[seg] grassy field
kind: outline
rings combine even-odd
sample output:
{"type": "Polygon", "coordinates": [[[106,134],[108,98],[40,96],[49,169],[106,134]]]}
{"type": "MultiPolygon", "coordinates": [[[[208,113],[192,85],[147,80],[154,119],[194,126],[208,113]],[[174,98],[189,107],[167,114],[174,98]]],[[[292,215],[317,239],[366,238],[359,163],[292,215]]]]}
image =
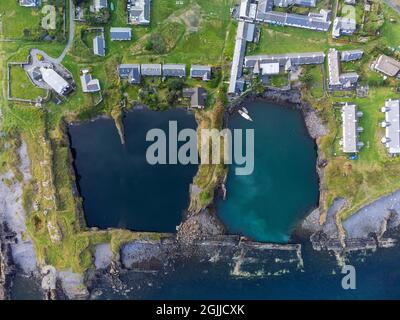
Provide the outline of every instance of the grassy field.
{"type": "Polygon", "coordinates": [[[35,86],[31,82],[22,66],[11,66],[10,72],[11,84],[11,96],[14,98],[27,99],[32,100],[36,100],[39,96],[44,97],[46,96],[46,91],[35,86]]]}
{"type": "Polygon", "coordinates": [[[33,8],[26,8],[19,6],[18,2],[12,0],[10,1],[0,1],[0,37],[5,38],[15,39],[19,39],[24,37],[24,29],[34,29],[39,27],[41,20],[40,13],[39,9],[33,8]]]}

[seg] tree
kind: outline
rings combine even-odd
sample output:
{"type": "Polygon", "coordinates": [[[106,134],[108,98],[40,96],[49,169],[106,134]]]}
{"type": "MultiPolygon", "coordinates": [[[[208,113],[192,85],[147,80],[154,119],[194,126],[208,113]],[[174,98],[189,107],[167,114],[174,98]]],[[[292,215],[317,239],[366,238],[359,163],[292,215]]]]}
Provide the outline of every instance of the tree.
{"type": "Polygon", "coordinates": [[[152,51],[157,54],[162,54],[166,52],[166,44],[164,39],[161,35],[157,33],[153,33],[149,38],[145,46],[145,49],[149,51],[152,51]]]}

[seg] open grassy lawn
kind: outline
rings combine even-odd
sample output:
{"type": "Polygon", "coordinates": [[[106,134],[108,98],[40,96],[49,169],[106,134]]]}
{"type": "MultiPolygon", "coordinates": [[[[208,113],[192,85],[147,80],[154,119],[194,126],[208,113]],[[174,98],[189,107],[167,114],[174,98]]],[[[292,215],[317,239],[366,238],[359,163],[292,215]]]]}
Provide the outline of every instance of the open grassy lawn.
{"type": "Polygon", "coordinates": [[[34,100],[39,96],[44,97],[46,96],[46,91],[33,85],[22,66],[11,66],[10,72],[11,84],[11,97],[16,98],[34,100]]]}
{"type": "Polygon", "coordinates": [[[41,19],[40,16],[40,9],[33,8],[35,9],[21,7],[16,0],[2,0],[0,3],[0,37],[2,38],[19,39],[25,37],[23,32],[25,28],[32,29],[39,28],[41,19]]]}

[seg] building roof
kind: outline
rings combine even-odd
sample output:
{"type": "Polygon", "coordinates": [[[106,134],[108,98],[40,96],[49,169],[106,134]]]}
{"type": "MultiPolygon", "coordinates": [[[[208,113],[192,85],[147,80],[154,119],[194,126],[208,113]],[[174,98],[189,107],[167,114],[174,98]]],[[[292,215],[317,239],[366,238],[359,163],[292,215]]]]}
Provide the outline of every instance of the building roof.
{"type": "Polygon", "coordinates": [[[151,0],[132,0],[130,8],[128,11],[129,13],[129,23],[134,24],[144,25],[148,25],[150,23],[151,5],[151,0]]]}
{"type": "Polygon", "coordinates": [[[400,100],[387,100],[385,103],[385,108],[383,109],[385,113],[385,124],[386,122],[385,131],[385,139],[381,141],[383,141],[388,149],[389,153],[394,154],[400,154],[400,100]]]}
{"type": "Polygon", "coordinates": [[[269,55],[254,55],[245,57],[245,67],[249,68],[253,68],[258,60],[261,63],[268,63],[279,62],[280,66],[285,66],[290,59],[292,65],[297,66],[297,65],[312,64],[320,64],[324,63],[325,58],[325,54],[322,52],[304,52],[302,53],[275,54],[269,55]]]}
{"type": "Polygon", "coordinates": [[[241,90],[237,85],[237,81],[242,75],[242,71],[244,60],[245,53],[246,49],[246,39],[247,29],[249,24],[243,21],[239,21],[237,30],[234,50],[234,54],[232,62],[230,78],[229,86],[228,91],[229,94],[233,94],[241,90]]]}
{"type": "Polygon", "coordinates": [[[342,120],[343,138],[342,143],[343,141],[343,152],[348,153],[353,153],[358,152],[359,147],[358,140],[358,119],[357,108],[355,104],[350,104],[346,103],[342,109],[342,120]]]}
{"type": "Polygon", "coordinates": [[[70,88],[70,86],[68,82],[63,78],[54,70],[49,68],[41,67],[40,70],[43,80],[47,84],[57,93],[61,95],[64,95],[70,88]]]}
{"type": "Polygon", "coordinates": [[[263,15],[268,12],[273,10],[274,2],[274,0],[259,0],[258,2],[257,13],[257,17],[256,15],[257,20],[263,20],[263,15]]]}
{"type": "Polygon", "coordinates": [[[365,52],[361,49],[357,49],[353,50],[349,50],[341,51],[340,55],[341,57],[341,61],[352,61],[356,60],[361,59],[364,53],[365,52]]]}
{"type": "Polygon", "coordinates": [[[334,86],[341,85],[340,78],[340,68],[339,57],[339,53],[336,49],[332,48],[330,48],[328,54],[328,74],[329,84],[330,86],[334,86]]]}
{"type": "Polygon", "coordinates": [[[380,55],[375,64],[375,69],[389,76],[395,76],[399,73],[400,69],[400,62],[390,57],[385,55],[380,55]]]}
{"type": "Polygon", "coordinates": [[[322,9],[320,14],[312,13],[308,15],[303,15],[287,13],[283,12],[271,11],[265,13],[261,13],[257,15],[257,19],[268,23],[301,28],[310,29],[318,31],[327,31],[329,28],[331,23],[330,18],[330,12],[322,9]]]}
{"type": "Polygon", "coordinates": [[[97,36],[93,38],[93,51],[95,55],[101,56],[105,56],[105,46],[106,46],[104,37],[102,36],[97,36]]]}
{"type": "Polygon", "coordinates": [[[132,84],[139,84],[141,81],[141,72],[140,65],[138,64],[122,64],[118,66],[118,71],[120,78],[124,79],[128,79],[128,81],[132,84]]]}
{"type": "Polygon", "coordinates": [[[141,64],[141,74],[145,76],[161,76],[162,74],[162,68],[161,64],[141,64]]]}
{"type": "Polygon", "coordinates": [[[251,42],[253,42],[254,38],[255,30],[255,24],[253,23],[247,23],[247,26],[245,35],[246,41],[251,42]]]}
{"type": "Polygon", "coordinates": [[[193,78],[201,78],[206,81],[211,79],[211,66],[197,65],[191,65],[190,73],[190,77],[193,78]]]}
{"type": "Polygon", "coordinates": [[[112,41],[124,41],[131,40],[131,28],[121,27],[111,27],[110,30],[110,36],[112,41]]]}
{"type": "Polygon", "coordinates": [[[39,4],[39,0],[19,0],[19,4],[20,6],[29,7],[37,7],[39,4]]]}
{"type": "Polygon", "coordinates": [[[96,92],[100,91],[100,84],[98,79],[93,79],[90,73],[85,71],[80,77],[82,88],[83,92],[88,92],[86,93],[92,92],[96,92]]]}
{"type": "Polygon", "coordinates": [[[186,75],[186,65],[184,64],[164,64],[162,67],[163,76],[176,77],[185,77],[186,75]]]}
{"type": "Polygon", "coordinates": [[[265,75],[272,75],[279,74],[280,66],[278,62],[273,62],[275,63],[264,63],[260,65],[260,67],[262,70],[262,74],[265,75]]]}
{"type": "Polygon", "coordinates": [[[336,17],[333,24],[332,33],[332,37],[337,38],[341,36],[339,35],[346,34],[351,34],[355,32],[356,30],[356,20],[352,18],[340,17],[336,17]]]}
{"type": "Polygon", "coordinates": [[[250,0],[241,0],[239,12],[239,16],[240,18],[244,18],[248,17],[250,8],[250,0]]]}
{"type": "Polygon", "coordinates": [[[96,12],[100,11],[100,10],[108,7],[108,1],[106,0],[94,0],[94,9],[96,12]]]}
{"type": "Polygon", "coordinates": [[[184,89],[183,93],[184,97],[190,97],[191,101],[191,107],[196,108],[204,108],[206,105],[207,96],[207,92],[204,88],[200,87],[196,87],[194,88],[184,89]]]}
{"type": "Polygon", "coordinates": [[[316,5],[316,0],[274,0],[274,5],[280,7],[287,7],[293,5],[308,7],[315,7],[316,5]]]}

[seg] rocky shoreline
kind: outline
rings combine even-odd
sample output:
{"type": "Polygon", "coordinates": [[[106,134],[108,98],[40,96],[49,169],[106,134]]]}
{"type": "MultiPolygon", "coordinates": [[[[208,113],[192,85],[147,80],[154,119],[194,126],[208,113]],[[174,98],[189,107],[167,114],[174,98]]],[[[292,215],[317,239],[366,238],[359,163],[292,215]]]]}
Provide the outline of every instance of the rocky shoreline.
{"type": "MultiPolygon", "coordinates": [[[[110,244],[105,243],[97,246],[94,256],[95,269],[87,271],[85,275],[78,275],[66,270],[53,273],[49,272],[39,275],[37,270],[22,270],[18,265],[17,260],[28,261],[27,265],[32,267],[32,256],[22,252],[31,252],[14,248],[14,252],[23,254],[13,254],[13,245],[19,243],[20,249],[24,241],[18,242],[16,231],[10,229],[6,221],[0,224],[0,299],[10,299],[12,280],[16,273],[23,273],[42,280],[43,295],[44,299],[83,299],[96,298],[97,293],[93,291],[92,283],[97,279],[108,279],[115,290],[127,290],[120,276],[130,272],[136,272],[141,275],[170,269],[175,263],[192,259],[221,263],[231,266],[230,272],[232,276],[241,277],[264,276],[273,275],[289,269],[303,270],[302,247],[295,239],[300,235],[310,241],[314,250],[329,250],[343,255],[352,250],[359,250],[392,247],[396,241],[388,236],[391,232],[397,233],[400,225],[400,191],[375,201],[354,214],[344,226],[350,236],[341,242],[335,219],[335,214],[345,200],[338,198],[329,210],[324,224],[320,225],[320,215],[318,207],[304,219],[293,233],[292,244],[283,245],[267,243],[258,243],[236,235],[226,235],[224,224],[217,218],[213,204],[195,214],[188,213],[175,234],[161,236],[159,241],[149,240],[134,241],[124,244],[116,258],[111,252],[110,244]],[[268,275],[263,271],[268,269],[268,275]]],[[[318,138],[326,134],[327,130],[315,110],[302,100],[300,91],[295,89],[285,91],[281,90],[267,89],[263,94],[249,93],[235,101],[226,111],[227,118],[240,107],[252,101],[263,99],[299,109],[302,113],[310,136],[317,142],[318,138]]],[[[24,177],[29,178],[29,163],[27,159],[26,149],[22,149],[22,162],[20,170],[24,173],[24,177]]],[[[317,171],[321,182],[323,178],[323,169],[325,161],[318,147],[317,171]]],[[[225,195],[226,189],[223,181],[216,189],[216,199],[225,195]]],[[[80,193],[75,189],[75,196],[80,193]]]]}

